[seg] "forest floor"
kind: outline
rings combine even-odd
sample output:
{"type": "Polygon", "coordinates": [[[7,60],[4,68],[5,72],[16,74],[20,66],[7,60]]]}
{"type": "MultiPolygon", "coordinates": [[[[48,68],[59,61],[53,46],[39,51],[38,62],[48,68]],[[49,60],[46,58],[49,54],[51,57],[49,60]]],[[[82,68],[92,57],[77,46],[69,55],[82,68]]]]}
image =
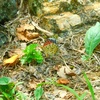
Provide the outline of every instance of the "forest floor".
{"type": "MultiPolygon", "coordinates": [[[[83,74],[85,72],[89,79],[93,87],[95,94],[96,100],[100,100],[99,98],[100,96],[100,47],[98,46],[94,51],[93,55],[91,59],[87,61],[84,61],[81,59],[85,52],[84,41],[85,34],[87,30],[86,31],[85,27],[92,27],[92,25],[83,27],[84,31],[74,34],[69,35],[65,33],[60,34],[62,35],[57,34],[56,38],[54,39],[55,35],[54,37],[50,37],[49,38],[43,33],[42,33],[34,28],[34,26],[30,25],[30,21],[28,16],[24,18],[20,18],[20,22],[12,24],[8,31],[11,33],[8,34],[8,40],[9,42],[0,47],[0,77],[2,76],[6,76],[11,78],[15,83],[19,82],[23,82],[22,84],[18,86],[18,90],[22,91],[22,92],[27,94],[29,96],[33,96],[33,93],[36,88],[37,84],[41,83],[42,82],[51,82],[49,83],[56,82],[62,84],[71,88],[76,91],[79,95],[83,94],[85,92],[87,93],[84,99],[85,100],[92,100],[91,94],[90,92],[83,74]],[[33,43],[34,44],[35,43],[39,44],[39,49],[42,53],[44,59],[42,64],[38,64],[34,61],[28,64],[26,64],[22,65],[19,59],[20,59],[23,54],[23,50],[29,45],[33,43]],[[15,55],[19,55],[18,56],[13,62],[13,58],[10,62],[5,63],[5,59],[9,59],[15,55]],[[51,38],[57,42],[48,43],[48,40],[51,38]],[[46,42],[48,46],[46,48],[42,50],[42,48],[44,48],[45,44],[46,42]],[[34,36],[30,33],[34,31],[34,36]]],[[[44,86],[43,84],[44,94],[43,93],[42,98],[39,100],[76,100],[76,97],[69,91],[64,88],[56,86],[55,84],[45,84],[44,86]]]]}

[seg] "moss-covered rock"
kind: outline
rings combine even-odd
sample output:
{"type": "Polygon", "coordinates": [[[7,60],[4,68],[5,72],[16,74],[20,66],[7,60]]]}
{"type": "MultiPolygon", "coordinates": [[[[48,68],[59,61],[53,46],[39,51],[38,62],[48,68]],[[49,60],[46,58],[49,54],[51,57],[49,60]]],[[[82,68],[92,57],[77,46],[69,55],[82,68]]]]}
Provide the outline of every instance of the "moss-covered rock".
{"type": "Polygon", "coordinates": [[[17,12],[17,7],[16,0],[0,0],[0,24],[4,24],[7,20],[8,21],[16,16],[17,12]]]}

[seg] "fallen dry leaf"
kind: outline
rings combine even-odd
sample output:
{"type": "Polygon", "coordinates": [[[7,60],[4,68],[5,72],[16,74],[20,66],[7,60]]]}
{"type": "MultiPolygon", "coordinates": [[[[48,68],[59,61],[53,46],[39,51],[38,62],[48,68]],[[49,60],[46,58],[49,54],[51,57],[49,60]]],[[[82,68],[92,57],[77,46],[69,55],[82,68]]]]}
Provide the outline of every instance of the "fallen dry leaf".
{"type": "Polygon", "coordinates": [[[21,33],[16,33],[17,36],[19,40],[26,41],[30,41],[21,33]]]}
{"type": "Polygon", "coordinates": [[[71,76],[75,76],[76,74],[71,70],[69,66],[62,66],[57,72],[58,76],[60,76],[62,78],[67,78],[67,75],[71,76]]]}
{"type": "Polygon", "coordinates": [[[39,33],[35,32],[33,32],[34,28],[34,26],[33,25],[25,24],[26,25],[22,25],[18,28],[17,29],[16,36],[17,34],[18,39],[24,41],[28,41],[35,38],[39,37],[39,33]]]}
{"type": "Polygon", "coordinates": [[[75,76],[76,75],[75,71],[71,70],[69,66],[67,64],[67,68],[66,66],[65,71],[66,75],[71,76],[75,76]]]}
{"type": "Polygon", "coordinates": [[[18,61],[19,56],[17,55],[15,55],[3,61],[3,65],[12,66],[14,66],[18,61]]]}
{"type": "Polygon", "coordinates": [[[23,24],[25,25],[21,25],[21,26],[17,28],[17,32],[22,32],[28,30],[35,30],[35,27],[33,25],[27,24],[23,24]]]}
{"type": "Polygon", "coordinates": [[[22,27],[20,27],[18,28],[17,29],[18,34],[20,32],[24,32],[26,30],[22,27]]]}
{"type": "Polygon", "coordinates": [[[38,83],[37,83],[33,81],[31,82],[29,82],[28,87],[30,90],[35,89],[36,89],[38,83]]]}
{"type": "Polygon", "coordinates": [[[74,95],[70,93],[65,90],[62,90],[56,89],[53,91],[53,96],[54,94],[55,98],[54,100],[72,100],[70,98],[74,95]]]}
{"type": "Polygon", "coordinates": [[[29,89],[30,90],[36,89],[37,88],[37,84],[41,83],[42,81],[43,83],[43,80],[33,79],[27,84],[27,86],[29,89]]]}
{"type": "Polygon", "coordinates": [[[70,83],[69,80],[62,78],[61,78],[57,80],[57,83],[62,84],[69,84],[70,83]]]}
{"type": "Polygon", "coordinates": [[[29,24],[26,24],[21,27],[24,27],[24,29],[29,30],[35,30],[35,27],[34,26],[29,24]]]}
{"type": "Polygon", "coordinates": [[[66,73],[64,71],[65,67],[62,66],[57,72],[58,76],[62,78],[67,78],[66,73]]]}
{"type": "Polygon", "coordinates": [[[9,55],[10,57],[14,55],[18,55],[20,59],[20,57],[25,53],[23,53],[23,49],[18,48],[16,49],[11,49],[13,50],[9,51],[9,55]]]}
{"type": "Polygon", "coordinates": [[[35,32],[32,32],[26,31],[26,38],[29,40],[39,37],[39,33],[35,32]]]}

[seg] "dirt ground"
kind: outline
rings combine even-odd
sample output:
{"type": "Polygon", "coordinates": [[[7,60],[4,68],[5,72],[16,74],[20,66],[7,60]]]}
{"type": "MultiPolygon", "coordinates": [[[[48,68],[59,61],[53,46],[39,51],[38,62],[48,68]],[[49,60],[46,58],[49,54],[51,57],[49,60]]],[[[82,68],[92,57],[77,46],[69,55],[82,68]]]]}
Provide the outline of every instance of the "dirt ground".
{"type": "MultiPolygon", "coordinates": [[[[19,82],[23,82],[22,84],[18,86],[18,90],[22,91],[22,92],[27,94],[29,96],[33,96],[33,93],[36,88],[37,84],[41,83],[42,82],[47,82],[51,80],[53,80],[60,83],[65,85],[68,86],[73,89],[80,95],[86,92],[87,94],[84,100],[92,100],[91,94],[89,90],[86,82],[83,75],[84,71],[86,73],[93,87],[95,94],[96,100],[100,100],[100,49],[100,44],[97,46],[93,53],[92,58],[87,61],[83,61],[81,56],[85,54],[84,39],[86,31],[95,24],[95,22],[87,24],[85,24],[81,27],[82,26],[78,27],[78,32],[73,28],[74,29],[67,31],[69,32],[62,32],[59,34],[54,34],[54,36],[48,37],[45,33],[48,31],[41,32],[34,27],[34,26],[30,25],[31,19],[30,21],[29,16],[23,16],[19,18],[17,22],[12,23],[7,29],[8,33],[7,32],[6,36],[8,39],[7,43],[3,44],[0,48],[0,77],[5,76],[7,76],[11,78],[15,83],[19,82]],[[28,64],[21,65],[20,58],[22,57],[25,47],[33,43],[38,43],[39,45],[39,50],[41,50],[44,59],[42,64],[38,64],[34,61],[28,64]],[[14,55],[19,55],[17,61],[6,63],[7,64],[4,63],[5,59],[9,59],[14,55]],[[48,39],[49,41],[51,37],[53,40],[52,45],[49,43],[45,44],[48,39]],[[43,47],[46,45],[51,45],[47,47],[43,51],[43,47]],[[47,53],[50,52],[50,55],[46,56],[46,52],[47,53]],[[64,80],[65,84],[61,81],[59,80],[64,80]],[[34,35],[31,35],[33,31],[34,35]]],[[[43,86],[44,92],[43,97],[39,100],[76,100],[75,96],[72,93],[61,87],[58,87],[54,85],[50,85],[48,84],[43,86]]],[[[38,19],[34,21],[37,22],[38,19]]]]}
{"type": "MultiPolygon", "coordinates": [[[[67,85],[68,86],[75,90],[78,94],[82,94],[85,92],[87,92],[87,94],[84,100],[92,100],[90,93],[84,78],[83,77],[83,72],[85,72],[90,80],[94,89],[96,98],[96,100],[100,100],[99,98],[100,94],[100,59],[99,46],[96,48],[92,57],[89,61],[83,61],[81,60],[82,56],[84,53],[84,38],[85,34],[81,32],[82,33],[78,33],[64,37],[62,36],[63,37],[58,36],[57,40],[56,38],[57,43],[56,43],[59,49],[58,53],[51,57],[46,58],[44,52],[43,54],[44,60],[43,64],[30,63],[30,64],[23,65],[19,62],[13,65],[7,66],[8,65],[3,65],[3,60],[8,58],[17,53],[16,52],[19,48],[21,52],[21,47],[22,43],[26,43],[28,45],[32,43],[40,43],[41,46],[43,42],[43,40],[45,41],[45,38],[43,37],[43,33],[40,37],[34,39],[33,38],[31,42],[21,41],[19,41],[17,37],[14,37],[10,43],[4,44],[0,49],[0,67],[1,71],[0,72],[0,76],[7,76],[11,78],[16,82],[24,82],[23,84],[19,86],[19,90],[20,90],[28,94],[28,95],[32,95],[33,90],[36,88],[36,84],[45,81],[49,79],[53,79],[58,80],[61,78],[64,78],[70,81],[69,82],[67,85]],[[60,68],[68,66],[73,72],[75,74],[71,74],[61,75],[65,73],[63,72],[59,73],[60,69],[60,68]],[[43,39],[42,41],[41,36],[43,39]]],[[[44,88],[44,95],[43,95],[41,100],[76,100],[74,95],[62,88],[54,86],[55,85],[45,85],[44,88]]],[[[65,34],[64,32],[63,35],[65,34]]]]}

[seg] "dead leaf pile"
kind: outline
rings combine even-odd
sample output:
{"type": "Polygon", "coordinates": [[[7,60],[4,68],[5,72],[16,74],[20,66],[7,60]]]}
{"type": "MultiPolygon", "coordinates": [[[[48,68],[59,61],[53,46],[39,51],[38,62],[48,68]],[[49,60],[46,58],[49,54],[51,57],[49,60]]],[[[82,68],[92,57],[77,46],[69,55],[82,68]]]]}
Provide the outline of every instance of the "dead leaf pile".
{"type": "Polygon", "coordinates": [[[39,33],[33,31],[35,30],[34,26],[29,24],[24,24],[26,25],[20,25],[20,27],[18,27],[16,31],[17,31],[16,34],[19,40],[25,41],[29,41],[35,38],[39,37],[39,33]]]}

